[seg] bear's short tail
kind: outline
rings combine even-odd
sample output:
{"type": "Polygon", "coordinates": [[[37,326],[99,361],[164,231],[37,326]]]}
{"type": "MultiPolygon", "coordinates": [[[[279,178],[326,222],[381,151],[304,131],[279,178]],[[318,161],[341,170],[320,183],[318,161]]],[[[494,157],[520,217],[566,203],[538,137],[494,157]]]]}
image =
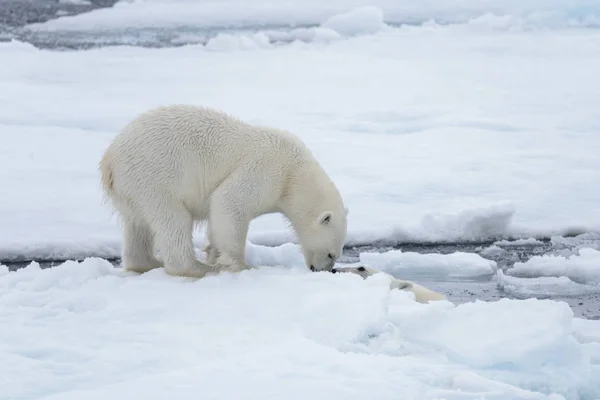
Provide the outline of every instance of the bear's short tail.
{"type": "Polygon", "coordinates": [[[101,183],[104,194],[107,199],[112,197],[114,190],[114,178],[112,166],[112,158],[110,146],[106,151],[101,159],[99,164],[99,168],[101,173],[101,183]]]}

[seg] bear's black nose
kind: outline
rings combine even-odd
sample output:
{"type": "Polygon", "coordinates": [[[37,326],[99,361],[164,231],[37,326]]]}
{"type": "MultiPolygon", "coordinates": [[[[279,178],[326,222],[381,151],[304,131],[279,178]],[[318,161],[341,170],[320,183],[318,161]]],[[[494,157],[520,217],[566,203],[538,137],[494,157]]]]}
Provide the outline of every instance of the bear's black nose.
{"type": "Polygon", "coordinates": [[[314,272],[315,270],[314,266],[312,264],[310,267],[310,270],[314,272]]]}
{"type": "Polygon", "coordinates": [[[335,273],[339,272],[335,269],[332,269],[331,272],[335,274],[335,273]]]}

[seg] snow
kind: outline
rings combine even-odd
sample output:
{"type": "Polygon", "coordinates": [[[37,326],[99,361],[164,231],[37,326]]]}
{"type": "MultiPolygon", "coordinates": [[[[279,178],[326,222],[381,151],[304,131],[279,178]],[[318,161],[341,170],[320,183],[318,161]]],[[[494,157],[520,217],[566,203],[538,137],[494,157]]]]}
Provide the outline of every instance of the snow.
{"type": "Polygon", "coordinates": [[[527,238],[527,239],[507,240],[503,240],[497,241],[493,244],[496,246],[502,247],[521,246],[536,246],[543,245],[543,242],[534,238],[527,238]]]}
{"type": "Polygon", "coordinates": [[[564,276],[575,282],[587,284],[592,284],[600,286],[600,251],[590,248],[582,248],[578,250],[579,255],[573,254],[569,257],[552,255],[534,256],[526,262],[521,262],[515,263],[513,267],[507,271],[508,275],[520,277],[555,277],[564,276]]]}
{"type": "Polygon", "coordinates": [[[518,400],[518,399],[529,400],[559,400],[563,398],[562,396],[553,394],[547,396],[543,394],[532,392],[489,380],[472,373],[466,373],[461,375],[457,375],[452,381],[452,389],[437,390],[435,393],[436,398],[442,398],[448,400],[468,400],[475,399],[498,400],[508,398],[518,400]]]}
{"type": "MultiPolygon", "coordinates": [[[[101,200],[97,163],[114,134],[139,113],[157,105],[180,102],[214,106],[249,121],[289,129],[302,137],[340,188],[350,210],[348,245],[522,239],[600,230],[600,190],[596,184],[600,178],[600,141],[597,134],[598,84],[595,72],[600,69],[600,31],[593,29],[548,29],[536,31],[486,30],[472,24],[445,26],[429,24],[329,40],[325,31],[304,31],[326,39],[312,43],[296,42],[284,46],[267,43],[263,33],[223,33],[204,46],[194,45],[164,49],[148,49],[123,46],[75,52],[41,51],[20,42],[0,43],[0,94],[0,179],[4,185],[0,204],[0,260],[119,256],[121,239],[116,218],[101,200]]],[[[248,237],[253,244],[278,245],[296,240],[281,217],[270,214],[253,222],[248,237]]],[[[200,230],[196,242],[204,240],[200,230]]]]}
{"type": "Polygon", "coordinates": [[[598,321],[575,318],[573,321],[573,330],[574,334],[579,342],[584,343],[600,343],[600,324],[596,323],[598,321]]]}
{"type": "MultiPolygon", "coordinates": [[[[517,277],[506,274],[499,270],[496,277],[499,288],[507,294],[516,298],[528,298],[532,297],[541,298],[551,298],[559,296],[580,297],[600,294],[600,285],[580,283],[574,281],[565,276],[551,277],[547,276],[528,278],[517,277]]],[[[510,273],[509,269],[506,273],[510,273]]]]}
{"type": "MultiPolygon", "coordinates": [[[[162,104],[189,103],[218,107],[248,121],[288,129],[300,135],[338,185],[350,210],[348,245],[392,245],[415,242],[492,241],[482,255],[496,255],[511,246],[542,246],[541,237],[550,238],[550,253],[504,270],[475,253],[421,254],[399,250],[359,254],[359,260],[402,279],[496,280],[501,289],[516,298],[595,295],[600,292],[600,146],[599,129],[600,8],[594,0],[501,0],[493,2],[372,0],[298,1],[196,1],[150,0],[119,3],[114,7],[28,26],[32,32],[67,31],[74,41],[83,32],[117,31],[144,36],[144,29],[168,29],[181,48],[109,47],[85,51],[43,51],[18,41],[0,42],[0,261],[86,258],[43,270],[36,261],[14,273],[0,264],[0,327],[0,354],[1,398],[28,399],[214,398],[279,399],[383,399],[456,400],[595,399],[600,397],[600,321],[578,320],[565,302],[535,299],[418,304],[410,293],[389,289],[389,277],[380,274],[364,279],[352,274],[313,273],[306,270],[298,244],[281,217],[272,214],[252,222],[245,259],[259,269],[195,280],[172,278],[160,269],[141,275],[126,272],[105,260],[120,255],[121,239],[117,219],[102,201],[97,163],[113,136],[138,113],[162,104]]],[[[203,246],[202,230],[194,237],[198,248],[203,246]]]]}
{"type": "Polygon", "coordinates": [[[497,266],[495,261],[485,259],[478,255],[473,253],[456,252],[449,254],[440,254],[436,253],[422,254],[411,252],[403,252],[399,250],[393,250],[382,253],[368,252],[360,253],[360,262],[388,273],[398,278],[403,279],[432,276],[439,278],[473,278],[489,276],[493,275],[496,271],[497,266]]]}
{"type": "Polygon", "coordinates": [[[199,395],[215,399],[237,398],[241,392],[248,399],[310,398],[381,399],[422,399],[564,399],[597,398],[600,394],[600,364],[594,362],[600,321],[579,322],[565,303],[540,300],[481,302],[457,305],[445,301],[419,305],[404,291],[391,290],[383,275],[363,279],[353,274],[314,273],[290,264],[289,255],[281,254],[278,267],[263,267],[238,274],[223,274],[198,280],[170,278],[160,269],[141,275],[127,273],[102,259],[89,258],[80,263],[71,261],[43,271],[34,263],[14,273],[0,268],[0,323],[12,329],[0,329],[0,374],[6,383],[1,396],[13,399],[47,399],[195,398],[199,395]]]}
{"type": "Polygon", "coordinates": [[[371,34],[376,33],[383,28],[384,25],[383,14],[380,8],[370,6],[352,9],[351,11],[333,16],[326,20],[322,25],[325,28],[331,29],[343,35],[371,34]]]}
{"type": "Polygon", "coordinates": [[[590,248],[600,250],[600,232],[590,232],[571,237],[553,236],[550,241],[553,248],[557,254],[568,256],[582,248],[590,248]]]}
{"type": "Polygon", "coordinates": [[[206,50],[213,51],[222,51],[245,50],[252,50],[269,47],[269,38],[263,33],[259,33],[249,36],[243,36],[220,33],[208,41],[205,47],[206,50]]]}
{"type": "Polygon", "coordinates": [[[423,2],[388,0],[337,0],[327,1],[305,0],[286,1],[272,0],[201,0],[197,1],[181,0],[145,0],[141,1],[121,1],[112,8],[96,10],[92,12],[33,25],[32,28],[42,30],[101,30],[148,27],[198,26],[209,27],[235,27],[269,25],[317,25],[336,15],[352,12],[368,13],[377,8],[389,23],[421,23],[431,19],[443,22],[463,23],[492,14],[531,25],[560,26],[580,25],[600,27],[600,7],[595,0],[566,1],[562,0],[505,0],[473,2],[462,0],[431,0],[423,2]]]}
{"type": "MultiPolygon", "coordinates": [[[[498,271],[496,278],[499,286],[504,292],[517,298],[566,296],[571,297],[592,296],[600,293],[600,235],[596,233],[585,233],[572,237],[552,236],[546,254],[533,256],[524,262],[516,259],[513,265],[505,271],[498,271]]],[[[486,257],[507,256],[507,251],[498,246],[509,247],[517,244],[538,246],[544,243],[529,239],[506,242],[499,241],[483,250],[481,254],[486,257]]]]}
{"type": "Polygon", "coordinates": [[[90,5],[92,4],[90,0],[59,0],[58,2],[61,4],[67,4],[86,5],[90,5]]]}

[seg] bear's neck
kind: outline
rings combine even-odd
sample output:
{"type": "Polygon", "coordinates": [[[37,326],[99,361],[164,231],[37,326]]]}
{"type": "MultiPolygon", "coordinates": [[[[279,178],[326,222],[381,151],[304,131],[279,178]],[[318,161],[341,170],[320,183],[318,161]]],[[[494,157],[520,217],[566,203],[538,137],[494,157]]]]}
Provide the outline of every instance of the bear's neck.
{"type": "Polygon", "coordinates": [[[332,196],[338,195],[332,186],[333,184],[324,173],[321,177],[325,176],[326,181],[319,181],[313,175],[307,174],[301,169],[302,172],[296,173],[290,176],[289,182],[281,199],[280,210],[289,221],[299,237],[310,228],[324,211],[331,211],[332,196]]]}

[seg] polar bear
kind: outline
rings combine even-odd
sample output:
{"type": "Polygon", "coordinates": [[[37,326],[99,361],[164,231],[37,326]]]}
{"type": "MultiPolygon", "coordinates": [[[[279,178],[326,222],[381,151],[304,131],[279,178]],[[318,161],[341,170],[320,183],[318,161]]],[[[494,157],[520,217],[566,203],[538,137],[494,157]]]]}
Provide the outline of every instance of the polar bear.
{"type": "MultiPolygon", "coordinates": [[[[391,278],[390,285],[390,289],[397,289],[409,291],[415,294],[415,300],[420,303],[428,303],[429,301],[446,300],[445,296],[422,286],[414,282],[397,279],[388,274],[391,278]]],[[[382,271],[376,270],[378,269],[362,266],[355,267],[348,267],[334,268],[331,272],[336,273],[343,272],[356,274],[365,279],[377,273],[382,273],[382,271]]]]}
{"type": "Polygon", "coordinates": [[[172,105],[155,108],[143,113],[126,125],[107,148],[99,163],[102,187],[106,198],[120,215],[123,226],[122,262],[125,269],[142,273],[164,265],[166,273],[177,276],[202,277],[211,272],[225,271],[238,272],[251,267],[245,263],[245,247],[248,228],[253,219],[264,214],[279,213],[284,216],[297,235],[307,267],[314,271],[330,271],[341,254],[346,237],[348,211],[336,186],[303,142],[296,136],[286,131],[247,123],[215,109],[190,105],[172,105]],[[196,260],[192,239],[193,226],[198,223],[207,223],[207,263],[196,260]],[[155,245],[163,261],[152,253],[155,245]]]}

